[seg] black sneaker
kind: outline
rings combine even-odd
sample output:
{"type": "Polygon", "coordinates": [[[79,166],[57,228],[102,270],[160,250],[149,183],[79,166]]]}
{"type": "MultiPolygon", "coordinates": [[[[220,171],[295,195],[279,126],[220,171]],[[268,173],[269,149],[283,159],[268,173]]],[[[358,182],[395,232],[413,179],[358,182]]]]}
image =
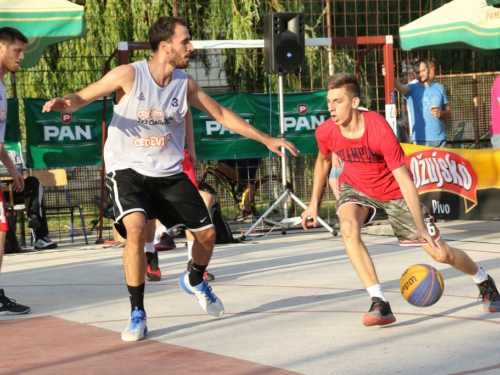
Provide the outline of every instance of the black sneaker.
{"type": "Polygon", "coordinates": [[[47,236],[44,237],[39,239],[34,243],[34,245],[35,249],[39,249],[44,250],[49,249],[53,249],[58,247],[58,245],[54,242],[47,236]]]}
{"type": "Polygon", "coordinates": [[[477,284],[480,292],[479,298],[481,298],[483,302],[483,307],[486,312],[500,312],[500,296],[495,284],[494,280],[488,275],[488,280],[485,281],[479,284],[477,284]]]}
{"type": "Polygon", "coordinates": [[[28,223],[28,227],[34,229],[38,229],[41,227],[41,223],[39,219],[38,219],[36,215],[31,215],[28,223]]]}
{"type": "Polygon", "coordinates": [[[385,325],[390,324],[396,321],[396,319],[392,313],[391,308],[389,302],[384,302],[381,298],[377,297],[372,297],[372,303],[368,313],[365,314],[362,321],[365,326],[381,325],[385,325]]]}
{"type": "Polygon", "coordinates": [[[0,315],[16,315],[25,314],[30,312],[30,307],[18,304],[14,299],[11,299],[5,296],[3,289],[0,289],[0,315]]]}
{"type": "Polygon", "coordinates": [[[175,249],[176,245],[173,238],[166,233],[162,233],[161,237],[160,242],[154,245],[156,251],[169,250],[175,249]]]}
{"type": "Polygon", "coordinates": [[[234,220],[237,221],[243,221],[248,219],[252,219],[252,212],[247,211],[245,210],[241,210],[237,216],[236,216],[234,220]]]}
{"type": "Polygon", "coordinates": [[[149,252],[145,252],[147,264],[146,277],[147,281],[160,281],[161,279],[161,271],[159,267],[158,257],[158,253],[156,252],[153,253],[149,252]]]}

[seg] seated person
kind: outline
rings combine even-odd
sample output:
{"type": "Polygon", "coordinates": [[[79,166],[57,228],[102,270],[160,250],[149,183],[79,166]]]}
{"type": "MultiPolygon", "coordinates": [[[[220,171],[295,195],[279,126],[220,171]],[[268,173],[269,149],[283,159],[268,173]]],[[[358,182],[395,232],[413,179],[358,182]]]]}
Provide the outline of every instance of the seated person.
{"type": "MultiPolygon", "coordinates": [[[[25,204],[27,216],[28,216],[28,227],[33,229],[35,240],[34,247],[37,249],[52,249],[57,248],[57,244],[49,238],[49,232],[46,219],[44,215],[43,202],[43,189],[39,180],[35,177],[29,176],[28,171],[19,154],[15,151],[7,151],[10,157],[16,165],[21,165],[22,172],[25,182],[24,190],[21,192],[14,192],[14,204],[25,204]]],[[[9,202],[8,193],[7,195],[6,201],[9,202]]]]}
{"type": "MultiPolygon", "coordinates": [[[[224,170],[229,169],[224,167],[228,166],[237,170],[237,180],[246,183],[246,189],[244,195],[244,200],[242,203],[242,209],[235,219],[237,221],[242,221],[246,219],[251,219],[252,215],[257,219],[259,215],[254,206],[254,201],[256,188],[255,186],[256,182],[255,178],[259,164],[260,158],[248,158],[246,159],[227,159],[219,161],[219,167],[224,170]]],[[[235,173],[227,174],[233,178],[235,173]]]]}

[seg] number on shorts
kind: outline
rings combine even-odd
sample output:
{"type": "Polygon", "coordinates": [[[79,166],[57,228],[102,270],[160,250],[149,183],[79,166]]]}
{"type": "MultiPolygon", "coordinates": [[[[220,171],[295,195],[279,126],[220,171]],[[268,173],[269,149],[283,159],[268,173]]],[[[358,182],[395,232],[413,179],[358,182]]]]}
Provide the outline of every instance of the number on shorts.
{"type": "Polygon", "coordinates": [[[432,219],[426,218],[424,221],[425,224],[429,233],[431,236],[435,236],[436,234],[436,229],[431,220],[432,219]]]}

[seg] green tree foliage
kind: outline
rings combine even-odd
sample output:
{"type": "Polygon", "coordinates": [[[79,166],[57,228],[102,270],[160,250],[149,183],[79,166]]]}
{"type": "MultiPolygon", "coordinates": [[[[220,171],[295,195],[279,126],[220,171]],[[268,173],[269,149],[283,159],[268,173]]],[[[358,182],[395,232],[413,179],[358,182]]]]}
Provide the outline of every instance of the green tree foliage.
{"type": "MultiPolygon", "coordinates": [[[[48,98],[79,90],[102,77],[105,63],[116,48],[119,41],[148,41],[148,28],[158,16],[177,14],[179,18],[186,20],[193,40],[224,40],[263,39],[262,15],[271,12],[291,12],[300,11],[306,13],[306,37],[326,37],[325,24],[325,5],[324,1],[304,2],[245,0],[221,0],[177,1],[175,10],[173,1],[165,0],[81,0],[85,8],[85,19],[87,27],[87,36],[48,47],[41,60],[35,67],[21,70],[17,75],[17,91],[20,98],[43,97],[48,98]]],[[[262,92],[276,86],[276,76],[272,77],[272,87],[263,68],[264,57],[261,49],[239,49],[235,50],[222,50],[224,65],[231,91],[244,90],[262,92]]],[[[318,52],[317,47],[307,52],[307,70],[300,75],[291,74],[286,78],[287,91],[321,88],[324,74],[325,55],[318,52]]],[[[129,53],[132,61],[150,57],[150,51],[134,51],[129,53]]],[[[196,51],[197,56],[205,63],[206,69],[210,69],[205,51],[196,51]]],[[[112,59],[110,67],[116,66],[116,59],[112,59]]]]}

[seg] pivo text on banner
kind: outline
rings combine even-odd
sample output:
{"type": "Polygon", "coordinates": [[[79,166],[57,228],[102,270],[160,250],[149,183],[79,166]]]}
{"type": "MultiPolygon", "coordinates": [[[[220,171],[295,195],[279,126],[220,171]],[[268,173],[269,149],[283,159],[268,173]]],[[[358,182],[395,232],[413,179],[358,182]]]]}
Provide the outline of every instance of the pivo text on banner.
{"type": "Polygon", "coordinates": [[[434,148],[404,144],[403,148],[407,156],[407,167],[411,172],[422,202],[429,210],[432,216],[439,219],[482,220],[500,220],[500,150],[477,150],[434,148]]]}

